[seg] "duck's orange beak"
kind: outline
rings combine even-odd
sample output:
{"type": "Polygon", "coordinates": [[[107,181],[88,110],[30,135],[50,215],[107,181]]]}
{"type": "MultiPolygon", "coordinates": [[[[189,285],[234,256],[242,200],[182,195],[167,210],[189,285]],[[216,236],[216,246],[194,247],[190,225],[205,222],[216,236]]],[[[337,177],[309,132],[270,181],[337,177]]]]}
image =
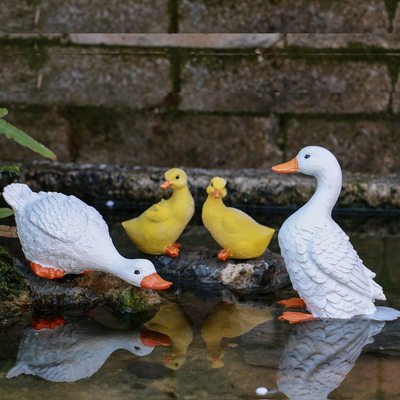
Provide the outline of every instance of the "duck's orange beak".
{"type": "Polygon", "coordinates": [[[148,347],[154,347],[158,345],[165,346],[169,346],[172,342],[169,336],[166,335],[158,332],[147,330],[145,330],[141,332],[140,340],[141,339],[142,344],[148,347]]]}
{"type": "Polygon", "coordinates": [[[218,189],[214,189],[214,190],[213,194],[214,198],[221,198],[222,195],[220,190],[218,189]]]}
{"type": "Polygon", "coordinates": [[[164,290],[168,288],[172,285],[172,282],[166,281],[160,277],[157,273],[153,273],[144,277],[142,280],[140,284],[142,288],[154,289],[155,290],[164,290]]]}
{"type": "Polygon", "coordinates": [[[159,186],[163,189],[169,188],[168,187],[172,186],[172,184],[168,179],[161,185],[159,186]]]}
{"type": "Polygon", "coordinates": [[[299,171],[299,167],[297,159],[297,157],[296,157],[291,160],[285,163],[277,165],[272,167],[272,170],[279,173],[292,173],[297,172],[299,171]]]}

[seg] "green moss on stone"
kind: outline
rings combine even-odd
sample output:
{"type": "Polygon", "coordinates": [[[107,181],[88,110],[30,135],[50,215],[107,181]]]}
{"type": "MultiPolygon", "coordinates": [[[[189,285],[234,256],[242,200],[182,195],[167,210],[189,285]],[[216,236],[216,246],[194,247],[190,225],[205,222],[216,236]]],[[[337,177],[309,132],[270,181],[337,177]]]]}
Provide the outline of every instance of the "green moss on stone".
{"type": "Polygon", "coordinates": [[[14,270],[13,265],[13,260],[6,250],[0,246],[0,301],[9,300],[18,297],[26,286],[23,278],[14,270]]]}
{"type": "Polygon", "coordinates": [[[134,313],[146,311],[149,309],[149,305],[141,296],[136,293],[134,289],[126,289],[121,292],[118,297],[116,306],[118,311],[124,313],[134,313]]]}

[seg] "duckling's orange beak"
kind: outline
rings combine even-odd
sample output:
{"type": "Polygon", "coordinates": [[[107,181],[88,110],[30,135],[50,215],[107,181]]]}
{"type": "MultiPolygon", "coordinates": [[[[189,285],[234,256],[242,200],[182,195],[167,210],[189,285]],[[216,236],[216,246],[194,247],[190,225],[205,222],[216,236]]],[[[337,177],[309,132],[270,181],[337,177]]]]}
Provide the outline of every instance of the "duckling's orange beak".
{"type": "Polygon", "coordinates": [[[153,273],[144,277],[142,280],[140,284],[142,288],[154,289],[155,290],[164,290],[168,288],[172,285],[172,282],[166,281],[160,277],[157,273],[153,273]]]}
{"type": "Polygon", "coordinates": [[[292,173],[297,172],[299,171],[299,167],[297,159],[297,157],[296,157],[291,160],[285,163],[277,165],[272,167],[272,170],[279,173],[292,173]]]}
{"type": "Polygon", "coordinates": [[[159,186],[163,189],[169,188],[168,187],[172,186],[172,184],[168,179],[161,185],[159,186]]]}
{"type": "Polygon", "coordinates": [[[147,330],[145,330],[141,332],[140,340],[141,339],[142,344],[148,347],[154,347],[158,345],[165,346],[169,346],[172,342],[169,336],[166,335],[158,332],[147,330]]]}
{"type": "Polygon", "coordinates": [[[221,198],[222,196],[221,191],[218,189],[214,189],[213,196],[215,198],[221,198]]]}

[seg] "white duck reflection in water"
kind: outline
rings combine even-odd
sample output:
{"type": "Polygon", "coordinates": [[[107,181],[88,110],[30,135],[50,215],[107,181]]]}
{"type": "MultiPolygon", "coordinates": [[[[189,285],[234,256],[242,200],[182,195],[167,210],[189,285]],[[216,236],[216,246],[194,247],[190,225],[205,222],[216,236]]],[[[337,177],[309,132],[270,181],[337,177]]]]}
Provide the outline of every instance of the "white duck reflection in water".
{"type": "Polygon", "coordinates": [[[277,382],[279,390],[292,400],[327,400],[329,394],[338,387],[352,369],[364,346],[373,342],[373,337],[381,332],[386,323],[379,321],[356,319],[349,320],[317,320],[296,325],[291,333],[287,344],[283,352],[277,376],[277,382]]]}
{"type": "Polygon", "coordinates": [[[236,304],[227,303],[222,301],[212,312],[204,323],[202,327],[201,333],[207,347],[207,358],[212,368],[220,368],[224,366],[223,358],[225,353],[226,347],[221,342],[223,338],[233,338],[238,337],[250,331],[255,327],[273,318],[268,308],[263,309],[236,304]]]}
{"type": "Polygon", "coordinates": [[[157,345],[167,346],[171,344],[169,337],[163,334],[146,330],[117,330],[109,328],[89,318],[82,318],[76,321],[66,321],[61,317],[50,319],[32,319],[31,326],[24,331],[19,346],[16,365],[8,372],[7,377],[14,378],[21,374],[36,375],[51,382],[70,382],[89,377],[99,370],[112,353],[119,349],[124,349],[138,356],[145,356],[151,353],[157,345]]]}

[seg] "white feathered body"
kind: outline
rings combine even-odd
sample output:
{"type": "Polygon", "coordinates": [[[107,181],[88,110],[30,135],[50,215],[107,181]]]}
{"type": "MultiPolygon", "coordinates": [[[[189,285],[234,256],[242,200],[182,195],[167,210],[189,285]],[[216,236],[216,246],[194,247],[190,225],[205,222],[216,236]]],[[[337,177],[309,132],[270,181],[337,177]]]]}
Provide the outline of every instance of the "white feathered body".
{"type": "Polygon", "coordinates": [[[74,196],[68,196],[61,193],[47,192],[32,192],[26,184],[10,184],[4,190],[3,196],[14,210],[18,232],[24,254],[28,260],[43,266],[62,270],[66,273],[80,273],[89,269],[107,271],[106,265],[111,265],[121,257],[115,248],[109,235],[108,227],[101,215],[93,207],[89,206],[74,196]]]}
{"type": "Polygon", "coordinates": [[[90,321],[68,323],[57,327],[53,330],[46,329],[38,331],[30,327],[26,329],[20,342],[16,365],[8,372],[7,377],[12,378],[21,374],[36,375],[53,382],[70,382],[89,377],[98,371],[112,353],[121,348],[130,351],[139,356],[149,355],[155,348],[146,346],[141,342],[140,331],[116,331],[99,325],[90,321]]]}
{"type": "Polygon", "coordinates": [[[372,280],[376,275],[366,267],[351,244],[348,237],[339,226],[331,217],[321,218],[310,205],[306,205],[287,219],[279,231],[279,242],[281,250],[293,287],[305,302],[309,311],[316,317],[325,318],[350,318],[356,315],[369,315],[375,312],[374,299],[385,299],[382,288],[372,280]]]}

